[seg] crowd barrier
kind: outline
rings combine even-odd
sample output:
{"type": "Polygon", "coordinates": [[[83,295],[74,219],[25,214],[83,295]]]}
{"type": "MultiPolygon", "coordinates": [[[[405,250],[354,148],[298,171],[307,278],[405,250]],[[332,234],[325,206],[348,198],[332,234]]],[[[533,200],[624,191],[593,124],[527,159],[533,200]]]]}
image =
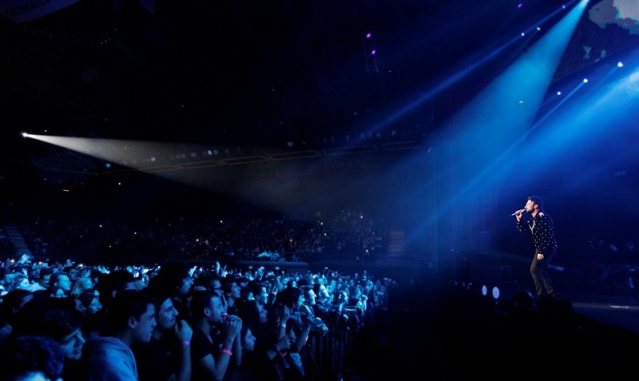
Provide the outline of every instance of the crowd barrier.
{"type": "Polygon", "coordinates": [[[354,332],[348,325],[342,325],[329,329],[325,334],[313,333],[310,335],[305,348],[303,359],[308,380],[337,380],[341,379],[341,375],[350,366],[350,362],[355,339],[357,341],[357,332],[354,332]]]}

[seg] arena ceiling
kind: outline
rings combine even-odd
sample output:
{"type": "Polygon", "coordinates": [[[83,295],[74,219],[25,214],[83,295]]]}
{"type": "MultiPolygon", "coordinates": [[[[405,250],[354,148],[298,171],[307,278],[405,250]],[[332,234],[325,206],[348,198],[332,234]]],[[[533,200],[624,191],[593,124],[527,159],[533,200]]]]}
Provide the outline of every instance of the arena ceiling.
{"type": "MultiPolygon", "coordinates": [[[[561,17],[566,2],[502,0],[478,3],[472,0],[420,1],[279,1],[271,2],[135,0],[58,0],[45,3],[3,2],[0,35],[1,52],[2,154],[4,176],[19,184],[35,168],[34,177],[80,177],[108,173],[103,160],[19,137],[21,132],[71,137],[200,144],[215,155],[210,161],[212,169],[230,163],[292,160],[352,153],[396,153],[429,146],[429,135],[520,54],[561,17]],[[488,56],[492,58],[469,72],[469,68],[488,56]],[[512,44],[513,39],[526,33],[526,38],[512,44]],[[463,79],[452,81],[463,72],[463,79]]],[[[604,28],[585,18],[553,79],[558,82],[636,44],[636,36],[615,26],[604,28]]],[[[611,6],[604,0],[591,6],[611,6]]]]}

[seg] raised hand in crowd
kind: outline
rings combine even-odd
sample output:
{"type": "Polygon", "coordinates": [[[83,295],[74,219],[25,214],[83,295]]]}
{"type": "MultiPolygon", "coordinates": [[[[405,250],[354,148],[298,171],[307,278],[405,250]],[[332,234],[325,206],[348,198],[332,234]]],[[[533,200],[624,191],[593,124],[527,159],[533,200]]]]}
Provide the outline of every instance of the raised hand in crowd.
{"type": "Polygon", "coordinates": [[[190,342],[192,338],[193,331],[190,325],[184,320],[178,320],[174,327],[174,332],[177,339],[181,342],[190,342]]]}

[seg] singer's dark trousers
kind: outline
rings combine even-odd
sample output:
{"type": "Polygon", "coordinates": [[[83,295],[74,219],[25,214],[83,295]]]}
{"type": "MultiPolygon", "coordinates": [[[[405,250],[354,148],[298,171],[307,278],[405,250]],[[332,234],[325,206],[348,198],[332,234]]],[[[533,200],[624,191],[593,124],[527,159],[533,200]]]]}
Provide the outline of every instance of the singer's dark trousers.
{"type": "Polygon", "coordinates": [[[546,294],[550,295],[554,293],[553,283],[548,273],[548,267],[551,260],[556,250],[551,253],[544,253],[544,259],[540,261],[537,259],[537,255],[538,254],[534,253],[532,262],[530,268],[530,272],[532,276],[534,284],[536,296],[540,298],[543,294],[544,289],[546,294]]]}

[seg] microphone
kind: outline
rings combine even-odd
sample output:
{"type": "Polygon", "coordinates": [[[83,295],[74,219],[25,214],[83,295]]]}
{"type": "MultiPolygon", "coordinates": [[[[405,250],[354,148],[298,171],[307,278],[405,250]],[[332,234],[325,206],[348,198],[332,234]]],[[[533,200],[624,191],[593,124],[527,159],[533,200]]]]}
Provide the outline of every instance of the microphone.
{"type": "Polygon", "coordinates": [[[511,214],[511,216],[515,216],[526,212],[526,209],[522,209],[518,210],[515,212],[511,214]]]}

